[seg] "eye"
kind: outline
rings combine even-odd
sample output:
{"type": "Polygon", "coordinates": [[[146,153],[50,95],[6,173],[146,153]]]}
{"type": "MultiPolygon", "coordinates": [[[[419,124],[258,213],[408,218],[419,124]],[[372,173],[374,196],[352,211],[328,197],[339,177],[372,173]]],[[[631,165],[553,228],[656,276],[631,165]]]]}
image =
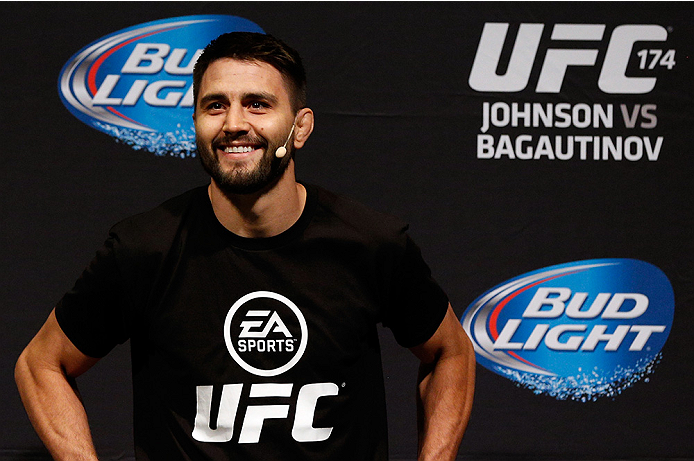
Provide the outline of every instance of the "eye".
{"type": "Polygon", "coordinates": [[[249,104],[249,109],[256,112],[260,112],[264,111],[269,108],[268,104],[262,101],[254,101],[249,104]]]}
{"type": "Polygon", "coordinates": [[[213,102],[209,104],[207,108],[210,111],[220,111],[224,109],[224,107],[222,103],[218,102],[213,102]]]}

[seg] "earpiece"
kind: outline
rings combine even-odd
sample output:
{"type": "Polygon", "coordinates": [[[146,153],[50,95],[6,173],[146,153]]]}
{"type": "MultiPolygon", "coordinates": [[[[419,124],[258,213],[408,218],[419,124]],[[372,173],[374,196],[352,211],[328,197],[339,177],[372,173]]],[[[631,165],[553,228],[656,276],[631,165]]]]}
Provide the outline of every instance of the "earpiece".
{"type": "Polygon", "coordinates": [[[283,158],[287,153],[287,149],[286,147],[293,134],[295,128],[295,124],[293,124],[290,132],[283,146],[281,146],[276,150],[275,155],[278,158],[283,158]]]}

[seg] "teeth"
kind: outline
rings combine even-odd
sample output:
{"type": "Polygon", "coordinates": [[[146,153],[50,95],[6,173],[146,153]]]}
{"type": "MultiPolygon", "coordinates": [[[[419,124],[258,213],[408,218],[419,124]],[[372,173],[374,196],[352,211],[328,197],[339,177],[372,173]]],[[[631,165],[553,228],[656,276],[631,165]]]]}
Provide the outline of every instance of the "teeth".
{"type": "Polygon", "coordinates": [[[223,150],[227,153],[245,153],[250,152],[254,150],[254,148],[249,146],[241,147],[237,147],[233,146],[235,147],[228,147],[223,150]]]}

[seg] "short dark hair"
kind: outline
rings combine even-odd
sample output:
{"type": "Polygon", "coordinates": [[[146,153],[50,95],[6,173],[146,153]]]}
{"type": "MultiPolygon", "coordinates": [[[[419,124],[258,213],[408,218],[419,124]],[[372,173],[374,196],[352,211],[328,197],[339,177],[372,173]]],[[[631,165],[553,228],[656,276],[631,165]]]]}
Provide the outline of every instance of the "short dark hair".
{"type": "Polygon", "coordinates": [[[194,101],[197,107],[197,100],[203,75],[211,63],[219,59],[228,58],[249,62],[256,61],[263,62],[271,65],[279,71],[288,85],[293,109],[297,111],[306,106],[306,74],[300,56],[297,51],[290,47],[280,40],[270,35],[248,32],[233,32],[220,35],[206,46],[194,67],[193,78],[194,101]]]}

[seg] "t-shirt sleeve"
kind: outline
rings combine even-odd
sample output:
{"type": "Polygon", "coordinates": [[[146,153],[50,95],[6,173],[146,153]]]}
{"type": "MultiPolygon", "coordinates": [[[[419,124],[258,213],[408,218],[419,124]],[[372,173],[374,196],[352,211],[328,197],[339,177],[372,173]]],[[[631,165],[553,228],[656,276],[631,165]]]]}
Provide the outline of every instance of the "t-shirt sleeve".
{"type": "Polygon", "coordinates": [[[118,244],[118,238],[112,234],[84,271],[71,290],[66,293],[56,306],[56,317],[62,330],[74,345],[83,353],[91,357],[100,358],[104,356],[115,346],[126,341],[129,337],[125,315],[126,297],[122,279],[115,256],[115,248],[118,244]]]}
{"type": "Polygon", "coordinates": [[[391,329],[398,344],[404,347],[411,347],[419,345],[425,342],[433,336],[444,317],[448,307],[448,298],[442,289],[432,277],[430,269],[422,257],[420,249],[406,233],[405,235],[404,251],[401,258],[396,263],[387,301],[387,308],[383,320],[383,324],[391,329]]]}

